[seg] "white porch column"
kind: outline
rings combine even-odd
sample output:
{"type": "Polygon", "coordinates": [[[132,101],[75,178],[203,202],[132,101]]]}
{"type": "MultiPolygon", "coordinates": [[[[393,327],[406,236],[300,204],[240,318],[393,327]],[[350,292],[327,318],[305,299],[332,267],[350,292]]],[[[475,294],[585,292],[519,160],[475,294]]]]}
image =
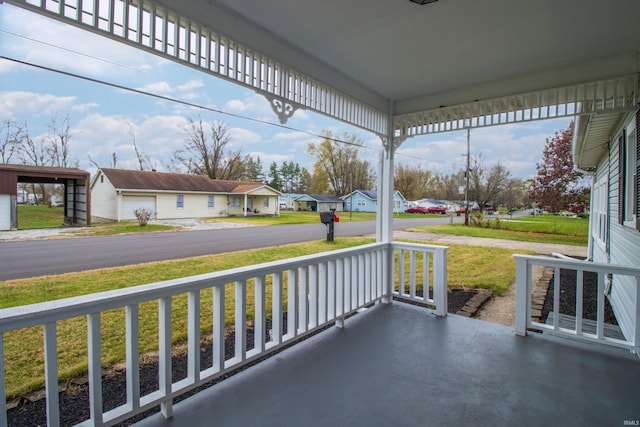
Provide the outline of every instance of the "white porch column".
{"type": "Polygon", "coordinates": [[[378,170],[377,207],[376,238],[377,242],[391,242],[393,239],[393,229],[392,225],[393,217],[394,166],[394,155],[396,147],[403,139],[399,140],[397,144],[394,138],[394,128],[393,109],[391,105],[390,111],[388,118],[388,126],[387,135],[381,137],[383,149],[380,155],[378,170]]]}
{"type": "Polygon", "coordinates": [[[390,243],[393,241],[393,204],[394,182],[394,156],[396,148],[403,142],[406,137],[394,138],[395,130],[393,116],[393,107],[389,116],[388,132],[386,136],[380,136],[383,144],[383,149],[380,154],[378,172],[378,201],[376,223],[376,238],[377,242],[388,243],[388,249],[386,253],[385,267],[383,270],[383,275],[384,295],[381,302],[388,303],[392,303],[394,253],[390,243]]]}
{"type": "Polygon", "coordinates": [[[243,216],[247,217],[247,207],[248,197],[246,193],[244,195],[243,215],[243,216]]]}

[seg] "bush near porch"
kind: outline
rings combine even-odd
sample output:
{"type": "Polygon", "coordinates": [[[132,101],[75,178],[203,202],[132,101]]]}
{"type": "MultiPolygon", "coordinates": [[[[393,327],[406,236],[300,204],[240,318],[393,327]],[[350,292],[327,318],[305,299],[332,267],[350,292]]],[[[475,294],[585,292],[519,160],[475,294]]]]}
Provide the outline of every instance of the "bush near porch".
{"type": "MultiPolygon", "coordinates": [[[[342,238],[333,242],[319,241],[217,255],[68,274],[0,282],[0,309],[104,291],[227,269],[248,264],[247,260],[254,264],[370,243],[375,240],[362,238],[342,238]]],[[[451,245],[449,251],[449,287],[487,287],[499,292],[504,291],[515,278],[515,264],[510,250],[451,245]]],[[[42,350],[42,328],[38,327],[5,333],[6,389],[8,398],[13,398],[41,388],[43,384],[44,365],[42,350]]],[[[82,317],[58,323],[59,369],[60,379],[67,380],[87,374],[86,318],[82,317]]],[[[111,367],[123,361],[125,356],[124,324],[125,320],[124,309],[104,313],[102,317],[102,330],[103,366],[111,367]]],[[[157,351],[157,301],[140,306],[140,350],[143,354],[157,351]]],[[[187,337],[186,321],[187,301],[186,295],[174,298],[172,331],[174,344],[183,344],[187,337]]],[[[202,294],[201,320],[204,326],[212,319],[211,290],[202,294]]],[[[253,296],[248,285],[247,319],[253,320],[253,296]]],[[[226,295],[229,308],[233,307],[234,291],[229,286],[226,295]]],[[[267,307],[271,306],[270,279],[267,283],[267,307]]],[[[233,323],[233,313],[226,313],[226,324],[233,323]]],[[[211,334],[211,326],[201,331],[203,338],[211,334]]]]}

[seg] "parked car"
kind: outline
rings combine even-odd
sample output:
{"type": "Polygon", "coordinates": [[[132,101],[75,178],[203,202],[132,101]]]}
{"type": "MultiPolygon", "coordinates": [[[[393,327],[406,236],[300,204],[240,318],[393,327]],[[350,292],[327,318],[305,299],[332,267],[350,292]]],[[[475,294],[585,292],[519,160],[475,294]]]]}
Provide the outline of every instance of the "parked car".
{"type": "Polygon", "coordinates": [[[420,206],[413,206],[415,207],[411,207],[406,210],[407,213],[420,213],[425,214],[428,212],[427,208],[420,206]]]}
{"type": "Polygon", "coordinates": [[[446,214],[447,209],[445,207],[439,206],[434,206],[427,208],[427,213],[438,214],[446,214]]]}

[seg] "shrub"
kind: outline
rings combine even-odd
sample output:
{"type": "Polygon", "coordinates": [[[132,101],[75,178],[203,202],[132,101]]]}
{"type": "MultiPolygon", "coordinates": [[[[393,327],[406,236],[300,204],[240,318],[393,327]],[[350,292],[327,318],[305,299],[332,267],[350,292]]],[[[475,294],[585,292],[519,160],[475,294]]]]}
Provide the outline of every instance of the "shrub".
{"type": "Polygon", "coordinates": [[[155,215],[155,212],[152,211],[146,208],[139,208],[134,211],[134,213],[138,221],[140,226],[146,226],[151,217],[155,215]]]}

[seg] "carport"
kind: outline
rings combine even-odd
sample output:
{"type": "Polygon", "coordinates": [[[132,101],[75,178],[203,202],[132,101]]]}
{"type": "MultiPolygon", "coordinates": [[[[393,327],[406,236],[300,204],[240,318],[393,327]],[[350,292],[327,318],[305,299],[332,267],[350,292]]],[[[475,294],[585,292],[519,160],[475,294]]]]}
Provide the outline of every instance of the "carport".
{"type": "Polygon", "coordinates": [[[70,168],[0,164],[0,230],[18,229],[17,202],[17,183],[60,184],[64,185],[64,199],[63,203],[64,213],[63,225],[72,226],[90,226],[90,200],[89,185],[90,173],[76,168],[70,168]]]}

